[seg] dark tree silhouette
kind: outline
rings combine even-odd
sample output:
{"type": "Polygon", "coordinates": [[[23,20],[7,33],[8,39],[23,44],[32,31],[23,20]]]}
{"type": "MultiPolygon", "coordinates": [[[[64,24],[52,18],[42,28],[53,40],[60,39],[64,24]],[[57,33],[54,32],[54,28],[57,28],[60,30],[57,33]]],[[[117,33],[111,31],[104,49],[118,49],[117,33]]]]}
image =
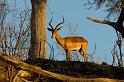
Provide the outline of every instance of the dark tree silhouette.
{"type": "Polygon", "coordinates": [[[119,48],[119,53],[120,51],[119,56],[120,57],[118,63],[119,66],[123,66],[123,60],[122,55],[123,57],[121,49],[122,44],[122,40],[124,37],[124,28],[123,24],[124,18],[124,1],[122,0],[115,0],[117,1],[113,0],[93,0],[95,1],[91,3],[89,0],[88,4],[89,2],[89,5],[94,6],[95,4],[98,10],[101,6],[102,5],[106,5],[106,8],[108,8],[107,11],[108,9],[109,13],[107,16],[108,20],[99,20],[94,18],[88,17],[86,18],[94,22],[101,23],[102,24],[106,24],[111,26],[116,30],[117,36],[118,40],[117,38],[116,44],[117,44],[119,48]],[[109,20],[112,15],[113,17],[115,13],[116,15],[116,21],[112,22],[114,21],[109,21],[109,20]]]}

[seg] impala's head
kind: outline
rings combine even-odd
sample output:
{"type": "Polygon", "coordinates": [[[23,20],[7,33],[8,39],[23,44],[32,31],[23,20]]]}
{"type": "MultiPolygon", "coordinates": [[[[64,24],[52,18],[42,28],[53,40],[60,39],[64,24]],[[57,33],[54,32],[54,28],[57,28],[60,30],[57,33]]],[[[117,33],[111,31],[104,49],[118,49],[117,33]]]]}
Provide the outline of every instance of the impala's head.
{"type": "Polygon", "coordinates": [[[63,17],[63,21],[58,24],[54,27],[51,25],[52,19],[51,17],[51,22],[50,20],[49,24],[51,28],[47,28],[48,30],[52,32],[52,36],[50,37],[55,38],[57,36],[58,32],[62,27],[59,26],[62,25],[64,23],[64,19],[63,17]]]}

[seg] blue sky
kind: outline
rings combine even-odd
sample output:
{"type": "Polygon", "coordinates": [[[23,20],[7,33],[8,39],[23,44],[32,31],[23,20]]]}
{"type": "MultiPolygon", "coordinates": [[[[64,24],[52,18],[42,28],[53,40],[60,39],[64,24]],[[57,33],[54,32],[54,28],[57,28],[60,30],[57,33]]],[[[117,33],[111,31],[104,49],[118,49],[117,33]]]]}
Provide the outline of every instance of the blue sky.
{"type": "MultiPolygon", "coordinates": [[[[65,19],[65,22],[63,26],[63,27],[60,32],[59,32],[62,37],[69,36],[69,30],[68,25],[70,24],[79,25],[75,27],[77,27],[76,36],[80,36],[84,37],[88,40],[89,44],[89,47],[87,51],[87,54],[91,54],[93,52],[94,48],[94,44],[96,43],[96,53],[94,55],[94,60],[99,61],[106,61],[110,63],[112,62],[111,49],[112,51],[113,45],[116,39],[116,35],[115,30],[111,27],[107,25],[100,24],[92,22],[86,19],[87,16],[92,17],[99,19],[104,19],[106,14],[108,14],[102,9],[98,10],[92,9],[87,9],[88,6],[84,6],[85,0],[48,0],[47,5],[47,28],[48,26],[49,28],[48,23],[50,20],[51,14],[48,8],[48,6],[53,13],[53,25],[55,25],[59,22],[61,21],[61,17],[62,15],[65,19]]],[[[16,0],[16,7],[19,9],[23,9],[27,6],[24,6],[24,0],[16,0]]],[[[51,44],[56,44],[56,40],[55,39],[51,39],[51,33],[47,31],[47,39],[50,43],[51,44]]],[[[59,55],[55,54],[56,59],[62,60],[65,58],[61,55],[59,55]]],[[[27,1],[28,8],[31,8],[30,4],[30,0],[29,1],[25,0],[27,1]]],[[[11,1],[10,3],[13,4],[13,1],[13,0],[8,0],[11,1]]],[[[13,5],[11,5],[12,8],[13,5]]],[[[58,49],[57,51],[59,51],[58,49]]]]}

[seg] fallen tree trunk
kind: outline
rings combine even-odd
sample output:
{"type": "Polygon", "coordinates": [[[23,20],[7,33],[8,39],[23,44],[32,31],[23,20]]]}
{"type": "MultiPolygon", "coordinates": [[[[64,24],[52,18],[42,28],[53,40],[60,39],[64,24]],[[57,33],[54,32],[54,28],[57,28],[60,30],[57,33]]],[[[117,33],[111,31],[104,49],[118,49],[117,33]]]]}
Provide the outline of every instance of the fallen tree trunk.
{"type": "Polygon", "coordinates": [[[94,78],[77,78],[64,75],[51,72],[44,70],[42,68],[28,64],[11,56],[6,55],[1,52],[0,53],[0,59],[16,67],[17,68],[27,71],[29,71],[30,73],[30,71],[41,75],[44,76],[52,78],[63,81],[64,82],[92,82],[90,81],[99,82],[119,82],[121,81],[106,78],[96,78],[98,79],[94,78]]]}

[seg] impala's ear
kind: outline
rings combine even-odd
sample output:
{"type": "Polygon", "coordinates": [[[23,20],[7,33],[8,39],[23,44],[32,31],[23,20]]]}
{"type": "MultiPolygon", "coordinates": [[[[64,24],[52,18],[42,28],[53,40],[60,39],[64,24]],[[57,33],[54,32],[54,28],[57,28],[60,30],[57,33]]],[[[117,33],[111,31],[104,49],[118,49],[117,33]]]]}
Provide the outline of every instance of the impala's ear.
{"type": "Polygon", "coordinates": [[[60,27],[56,30],[61,30],[62,27],[60,27]]]}
{"type": "Polygon", "coordinates": [[[50,28],[46,28],[50,31],[52,31],[52,29],[50,28]]]}

